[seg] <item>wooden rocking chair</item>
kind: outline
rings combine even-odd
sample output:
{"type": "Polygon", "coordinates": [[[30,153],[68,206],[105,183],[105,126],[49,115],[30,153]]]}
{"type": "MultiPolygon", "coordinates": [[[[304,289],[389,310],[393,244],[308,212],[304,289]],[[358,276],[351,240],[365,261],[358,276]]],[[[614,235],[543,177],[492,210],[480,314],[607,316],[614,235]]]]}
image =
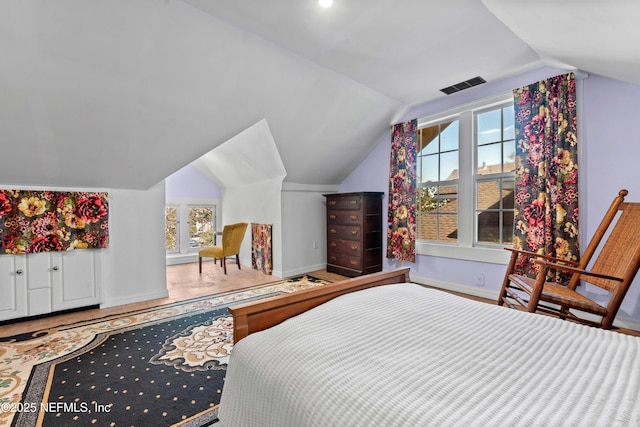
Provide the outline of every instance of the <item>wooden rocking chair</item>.
{"type": "Polygon", "coordinates": [[[620,190],[595,233],[579,262],[572,262],[530,252],[508,248],[512,253],[498,301],[498,305],[506,304],[512,308],[516,308],[514,304],[520,304],[530,312],[540,312],[606,329],[611,329],[614,319],[626,293],[640,266],[640,203],[623,202],[628,190],[620,190]],[[603,306],[577,292],[576,288],[581,280],[609,291],[609,299],[607,305],[603,306]],[[514,269],[518,256],[528,256],[541,267],[536,278],[515,274],[514,269]],[[571,277],[567,287],[546,281],[548,270],[559,270],[569,273],[571,277]],[[592,257],[609,231],[611,231],[589,270],[587,268],[592,257]],[[600,316],[600,321],[588,319],[584,312],[600,316]],[[582,314],[576,314],[576,309],[582,314]]]}

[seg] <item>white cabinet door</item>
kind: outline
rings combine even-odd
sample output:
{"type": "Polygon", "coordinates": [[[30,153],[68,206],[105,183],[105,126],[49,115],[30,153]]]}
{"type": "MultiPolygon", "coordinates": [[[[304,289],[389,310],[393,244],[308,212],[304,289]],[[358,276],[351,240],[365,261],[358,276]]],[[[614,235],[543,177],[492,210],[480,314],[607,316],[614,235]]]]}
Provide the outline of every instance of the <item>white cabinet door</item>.
{"type": "Polygon", "coordinates": [[[102,250],[74,250],[72,251],[51,253],[52,297],[53,311],[63,310],[98,304],[101,302],[101,262],[102,250]]]}
{"type": "Polygon", "coordinates": [[[0,321],[5,320],[27,316],[27,296],[26,273],[26,258],[9,255],[0,255],[0,321]]]}
{"type": "Polygon", "coordinates": [[[51,271],[52,273],[51,257],[49,253],[34,253],[25,255],[18,255],[18,257],[25,257],[26,263],[26,279],[28,292],[27,315],[31,316],[49,313],[52,311],[51,295],[52,280],[51,271]]]}

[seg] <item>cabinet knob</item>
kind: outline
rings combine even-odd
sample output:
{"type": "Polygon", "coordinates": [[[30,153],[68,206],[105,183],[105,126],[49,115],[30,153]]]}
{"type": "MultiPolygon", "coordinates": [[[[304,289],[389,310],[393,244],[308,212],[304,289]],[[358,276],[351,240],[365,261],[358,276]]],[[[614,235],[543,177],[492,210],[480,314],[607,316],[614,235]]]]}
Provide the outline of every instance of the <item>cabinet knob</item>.
{"type": "Polygon", "coordinates": [[[355,236],[358,235],[358,231],[357,230],[353,230],[352,232],[351,230],[351,235],[355,236]]]}
{"type": "Polygon", "coordinates": [[[23,270],[22,269],[18,269],[16,272],[16,274],[20,275],[23,274],[23,270]]]}
{"type": "Polygon", "coordinates": [[[58,266],[54,266],[52,269],[55,271],[58,271],[59,269],[59,267],[58,266]]]}
{"type": "Polygon", "coordinates": [[[351,215],[350,218],[352,221],[356,221],[358,218],[359,217],[355,215],[351,215]]]}

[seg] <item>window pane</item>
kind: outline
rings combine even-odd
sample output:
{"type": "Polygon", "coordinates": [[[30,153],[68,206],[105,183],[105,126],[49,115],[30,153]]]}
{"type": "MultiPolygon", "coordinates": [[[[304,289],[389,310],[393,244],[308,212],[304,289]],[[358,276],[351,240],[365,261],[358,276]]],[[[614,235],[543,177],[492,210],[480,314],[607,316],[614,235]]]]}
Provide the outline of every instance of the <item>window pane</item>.
{"type": "Polygon", "coordinates": [[[504,166],[504,172],[515,172],[515,140],[510,140],[512,141],[507,141],[503,143],[503,152],[504,160],[503,158],[504,166]]]}
{"type": "Polygon", "coordinates": [[[458,185],[447,185],[445,186],[441,186],[439,194],[437,196],[438,206],[439,212],[446,212],[453,213],[458,212],[458,185]]]}
{"type": "Polygon", "coordinates": [[[503,211],[503,244],[510,243],[514,242],[513,241],[514,217],[514,211],[503,211]]]}
{"type": "Polygon", "coordinates": [[[420,130],[420,147],[419,154],[424,155],[437,153],[439,149],[438,140],[439,142],[439,125],[427,127],[420,130]]]}
{"type": "Polygon", "coordinates": [[[439,156],[435,155],[428,156],[422,157],[422,161],[421,174],[420,182],[438,181],[438,157],[439,156]]]}
{"type": "Polygon", "coordinates": [[[478,242],[487,243],[500,243],[500,212],[490,212],[487,211],[483,212],[479,212],[477,218],[478,242]]]}
{"type": "Polygon", "coordinates": [[[457,219],[459,215],[453,214],[444,214],[439,216],[440,220],[439,229],[439,240],[443,242],[457,242],[458,223],[457,219]]]}
{"type": "Polygon", "coordinates": [[[512,104],[511,106],[503,108],[503,134],[504,132],[503,139],[506,140],[511,139],[515,139],[514,124],[514,108],[512,104]]]}
{"type": "Polygon", "coordinates": [[[459,174],[458,171],[458,151],[454,151],[441,154],[440,158],[441,162],[440,167],[440,180],[450,180],[457,179],[459,174]]]}
{"type": "Polygon", "coordinates": [[[483,113],[477,115],[477,140],[479,145],[500,141],[502,138],[501,109],[490,111],[483,113]]]}
{"type": "Polygon", "coordinates": [[[496,209],[500,209],[501,205],[500,200],[502,195],[500,189],[500,181],[478,181],[477,196],[477,210],[496,209]]]}
{"type": "Polygon", "coordinates": [[[166,250],[168,251],[177,250],[178,235],[177,208],[167,206],[165,209],[165,242],[166,250]]]}
{"type": "Polygon", "coordinates": [[[429,240],[437,240],[437,216],[434,214],[424,213],[418,214],[419,218],[418,224],[419,224],[417,236],[418,239],[429,240]]]}
{"type": "Polygon", "coordinates": [[[215,211],[213,207],[189,207],[189,248],[199,248],[209,246],[214,246],[214,242],[215,228],[214,223],[215,215],[215,211]]]}
{"type": "Polygon", "coordinates": [[[417,189],[418,202],[417,200],[417,207],[419,212],[432,212],[437,210],[437,204],[436,197],[437,187],[421,187],[417,189]]]}
{"type": "Polygon", "coordinates": [[[514,209],[514,192],[515,182],[512,180],[504,180],[502,186],[503,186],[502,193],[502,197],[503,209],[512,210],[514,209]]]}
{"type": "Polygon", "coordinates": [[[502,162],[501,144],[491,144],[489,145],[479,146],[477,149],[477,173],[481,175],[498,173],[502,173],[502,169],[501,160],[502,162]]]}
{"type": "Polygon", "coordinates": [[[459,130],[458,121],[456,120],[452,122],[444,123],[441,125],[440,144],[440,151],[444,151],[457,150],[459,147],[459,130]]]}

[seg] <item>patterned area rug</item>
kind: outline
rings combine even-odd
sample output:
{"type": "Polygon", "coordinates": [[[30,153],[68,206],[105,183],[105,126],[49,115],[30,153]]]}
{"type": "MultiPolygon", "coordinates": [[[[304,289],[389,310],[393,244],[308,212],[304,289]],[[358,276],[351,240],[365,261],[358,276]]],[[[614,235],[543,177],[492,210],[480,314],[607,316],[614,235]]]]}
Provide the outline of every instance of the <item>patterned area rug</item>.
{"type": "Polygon", "coordinates": [[[226,309],[231,305],[275,295],[320,286],[330,282],[310,276],[300,276],[272,284],[219,296],[203,297],[159,307],[31,333],[0,339],[0,426],[134,426],[202,426],[215,421],[230,350],[232,346],[232,319],[226,309]]]}

